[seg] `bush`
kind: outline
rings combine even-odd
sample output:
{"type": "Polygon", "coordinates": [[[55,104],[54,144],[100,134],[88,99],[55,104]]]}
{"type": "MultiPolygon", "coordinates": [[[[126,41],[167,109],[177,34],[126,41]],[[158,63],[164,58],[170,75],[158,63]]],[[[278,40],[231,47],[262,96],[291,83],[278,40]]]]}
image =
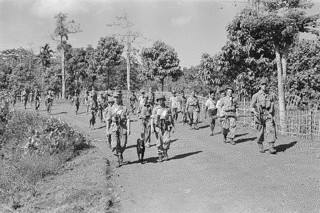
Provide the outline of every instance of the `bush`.
{"type": "Polygon", "coordinates": [[[15,209],[20,207],[20,204],[24,202],[29,198],[35,194],[34,187],[37,182],[48,175],[55,174],[58,169],[67,161],[79,154],[81,150],[90,147],[90,141],[87,141],[83,135],[77,132],[66,123],[54,118],[47,118],[34,114],[17,111],[7,111],[5,127],[0,136],[0,203],[9,204],[15,209]]]}

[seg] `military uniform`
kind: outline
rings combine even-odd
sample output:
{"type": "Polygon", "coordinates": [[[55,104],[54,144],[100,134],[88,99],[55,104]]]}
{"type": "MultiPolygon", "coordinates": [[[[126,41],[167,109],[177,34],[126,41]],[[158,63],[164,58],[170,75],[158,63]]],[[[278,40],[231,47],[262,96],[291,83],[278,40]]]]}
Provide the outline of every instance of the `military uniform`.
{"type": "Polygon", "coordinates": [[[74,102],[76,107],[76,111],[75,111],[77,115],[78,113],[78,112],[80,104],[80,98],[78,94],[76,92],[73,98],[73,102],[74,102]]]}
{"type": "Polygon", "coordinates": [[[111,97],[109,97],[108,100],[108,104],[105,108],[103,114],[104,120],[105,118],[106,126],[106,133],[107,141],[109,145],[110,149],[111,147],[111,134],[109,130],[111,125],[111,121],[110,116],[111,108],[114,103],[114,99],[111,97]]]}
{"type": "MultiPolygon", "coordinates": [[[[254,113],[254,118],[257,130],[258,131],[257,136],[257,142],[259,146],[260,152],[262,153],[264,152],[263,145],[262,146],[263,141],[267,141],[270,145],[269,152],[272,154],[276,153],[276,150],[274,149],[274,145],[276,137],[275,132],[275,128],[274,115],[275,111],[274,106],[274,96],[268,92],[266,92],[262,90],[260,90],[260,91],[253,95],[250,107],[252,112],[254,113]]],[[[262,79],[261,84],[267,84],[267,80],[263,80],[262,79]]]]}
{"type": "Polygon", "coordinates": [[[24,106],[26,110],[26,107],[28,99],[28,94],[26,89],[24,90],[23,91],[21,95],[22,97],[22,101],[24,105],[24,106]]]}
{"type": "Polygon", "coordinates": [[[136,107],[135,102],[136,104],[137,98],[136,96],[133,92],[132,94],[129,98],[131,111],[133,114],[135,111],[136,107]]]}
{"type": "Polygon", "coordinates": [[[40,106],[40,104],[41,96],[40,91],[36,91],[35,96],[35,110],[38,110],[40,106]]]}
{"type": "Polygon", "coordinates": [[[90,103],[90,115],[89,126],[90,128],[92,125],[93,129],[96,122],[96,115],[98,111],[98,105],[96,100],[92,100],[90,103]]]}
{"type": "MultiPolygon", "coordinates": [[[[171,137],[171,131],[172,131],[174,127],[174,123],[171,112],[170,108],[164,104],[162,105],[159,104],[153,108],[152,115],[152,122],[153,130],[157,139],[158,156],[159,156],[158,162],[162,162],[164,160],[168,160],[168,153],[167,153],[170,147],[171,137]]],[[[161,99],[165,100],[165,96],[161,95],[157,98],[157,102],[160,98],[161,99]]]]}
{"type": "Polygon", "coordinates": [[[224,142],[227,142],[227,139],[230,139],[230,143],[233,145],[235,145],[234,138],[235,138],[236,126],[236,104],[233,97],[232,97],[227,96],[220,99],[219,108],[221,109],[220,114],[222,116],[224,116],[221,120],[223,131],[222,131],[224,139],[224,142]]]}
{"type": "MultiPolygon", "coordinates": [[[[109,132],[111,135],[111,145],[112,151],[115,151],[115,155],[116,155],[118,160],[119,166],[121,166],[123,162],[123,152],[125,151],[127,142],[128,129],[130,125],[130,121],[128,112],[126,106],[122,105],[120,101],[120,103],[115,102],[113,106],[109,109],[108,115],[108,120],[112,120],[109,128],[109,132]]],[[[113,96],[115,98],[119,98],[120,96],[119,92],[115,92],[113,96]]]]}
{"type": "Polygon", "coordinates": [[[180,111],[182,114],[182,119],[183,125],[187,120],[187,116],[186,107],[187,99],[184,95],[184,94],[180,96],[180,111]]]}
{"type": "Polygon", "coordinates": [[[151,119],[152,109],[150,100],[148,100],[146,104],[141,108],[141,111],[139,116],[141,123],[141,140],[144,141],[145,145],[148,147],[150,147],[151,131],[151,119]]]}
{"type": "Polygon", "coordinates": [[[191,96],[187,99],[186,108],[188,113],[189,119],[189,124],[192,129],[192,125],[194,125],[195,130],[196,129],[199,118],[200,107],[198,98],[195,96],[191,96]]]}

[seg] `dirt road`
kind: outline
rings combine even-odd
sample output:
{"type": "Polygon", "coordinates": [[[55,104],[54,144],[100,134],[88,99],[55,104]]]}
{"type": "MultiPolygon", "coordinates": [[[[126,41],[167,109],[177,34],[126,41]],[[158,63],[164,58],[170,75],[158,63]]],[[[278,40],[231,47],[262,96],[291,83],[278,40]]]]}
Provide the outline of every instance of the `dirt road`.
{"type": "Polygon", "coordinates": [[[258,152],[258,146],[254,143],[255,133],[249,128],[239,127],[236,140],[237,145],[224,144],[221,140],[220,130],[218,126],[214,136],[209,136],[208,121],[203,121],[200,125],[200,130],[189,130],[188,126],[183,126],[180,122],[176,126],[176,131],[173,135],[173,140],[169,154],[170,160],[162,163],[157,163],[157,153],[154,136],[152,139],[152,147],[146,150],[146,164],[141,165],[137,160],[135,142],[138,137],[138,126],[135,115],[132,119],[132,133],[129,137],[128,147],[124,154],[124,160],[130,163],[119,168],[115,168],[115,159],[106,144],[104,135],[105,131],[104,124],[98,121],[97,130],[89,130],[88,116],[85,112],[84,106],[80,106],[80,115],[75,115],[73,107],[66,104],[55,104],[52,112],[53,116],[59,117],[78,129],[86,133],[88,137],[93,138],[93,143],[97,148],[95,161],[88,164],[86,175],[91,175],[90,170],[104,169],[105,157],[110,159],[114,174],[113,183],[120,200],[120,212],[129,213],[152,213],[215,212],[320,212],[320,143],[281,137],[277,144],[277,155],[271,155],[267,153],[262,154],[258,152]]]}

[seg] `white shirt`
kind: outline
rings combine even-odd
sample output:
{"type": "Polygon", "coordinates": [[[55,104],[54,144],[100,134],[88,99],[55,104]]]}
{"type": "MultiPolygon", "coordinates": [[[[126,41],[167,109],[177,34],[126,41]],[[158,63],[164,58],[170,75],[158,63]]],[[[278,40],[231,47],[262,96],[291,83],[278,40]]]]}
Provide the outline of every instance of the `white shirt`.
{"type": "Polygon", "coordinates": [[[179,106],[179,97],[175,96],[177,97],[172,96],[174,97],[170,97],[170,100],[172,108],[178,108],[179,106]]]}
{"type": "Polygon", "coordinates": [[[208,109],[216,109],[216,102],[211,98],[207,99],[207,100],[205,104],[206,107],[208,107],[208,109]]]}

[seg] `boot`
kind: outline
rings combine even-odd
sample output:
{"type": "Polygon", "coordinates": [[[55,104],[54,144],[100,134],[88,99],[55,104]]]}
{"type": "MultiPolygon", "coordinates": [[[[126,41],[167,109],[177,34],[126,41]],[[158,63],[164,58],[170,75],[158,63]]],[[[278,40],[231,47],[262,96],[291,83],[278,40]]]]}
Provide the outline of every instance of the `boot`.
{"type": "Polygon", "coordinates": [[[263,144],[262,143],[258,143],[259,148],[259,152],[261,153],[265,153],[264,152],[263,144]]]}
{"type": "Polygon", "coordinates": [[[167,151],[168,150],[164,151],[163,155],[164,154],[163,160],[165,161],[168,161],[168,156],[167,151]]]}
{"type": "Polygon", "coordinates": [[[114,154],[117,158],[118,165],[115,166],[118,168],[122,166],[120,154],[116,153],[114,154]]]}
{"type": "Polygon", "coordinates": [[[276,154],[276,151],[274,147],[274,142],[268,144],[270,145],[269,148],[269,153],[272,154],[276,154]]]}
{"type": "Polygon", "coordinates": [[[159,162],[163,162],[163,157],[162,153],[159,153],[158,155],[159,157],[157,161],[157,162],[161,163],[159,162]]]}
{"type": "Polygon", "coordinates": [[[230,138],[230,144],[235,145],[237,144],[235,143],[233,138],[230,138]]]}

